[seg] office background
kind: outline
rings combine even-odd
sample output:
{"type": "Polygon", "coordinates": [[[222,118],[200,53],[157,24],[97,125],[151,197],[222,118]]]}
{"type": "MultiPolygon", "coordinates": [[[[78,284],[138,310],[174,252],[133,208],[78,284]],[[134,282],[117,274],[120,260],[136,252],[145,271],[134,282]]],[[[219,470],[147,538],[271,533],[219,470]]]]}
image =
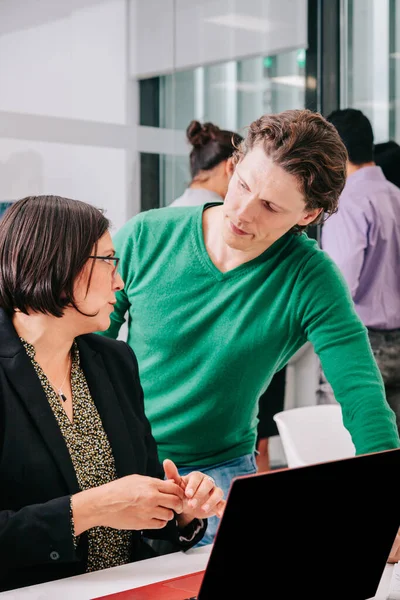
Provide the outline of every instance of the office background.
{"type": "Polygon", "coordinates": [[[187,146],[183,132],[190,119],[211,120],[227,128],[241,130],[261,113],[305,106],[326,113],[339,106],[361,107],[371,119],[378,141],[400,140],[400,123],[398,115],[400,52],[400,0],[249,0],[245,3],[232,0],[85,0],[56,1],[2,0],[0,7],[0,202],[32,193],[58,193],[90,201],[106,209],[116,229],[135,213],[148,207],[168,204],[188,184],[187,146]]]}
{"type": "MultiPolygon", "coordinates": [[[[337,107],[361,108],[371,120],[377,142],[400,141],[400,8],[400,0],[181,0],[35,0],[1,0],[0,9],[0,204],[30,194],[57,194],[84,200],[104,209],[116,232],[136,212],[166,205],[182,193],[189,181],[188,154],[184,130],[191,119],[210,120],[222,127],[244,133],[246,125],[263,113],[305,107],[327,114],[337,107]]],[[[315,355],[302,350],[288,368],[288,405],[309,404],[315,390],[315,355]]]]}

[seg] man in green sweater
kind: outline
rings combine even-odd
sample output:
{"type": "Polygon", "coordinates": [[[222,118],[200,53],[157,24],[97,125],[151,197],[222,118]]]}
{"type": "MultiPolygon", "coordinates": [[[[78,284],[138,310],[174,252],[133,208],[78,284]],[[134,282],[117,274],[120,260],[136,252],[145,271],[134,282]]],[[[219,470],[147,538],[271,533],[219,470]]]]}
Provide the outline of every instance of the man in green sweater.
{"type": "MultiPolygon", "coordinates": [[[[274,375],[306,341],[310,341],[319,357],[325,373],[342,408],[344,423],[351,435],[358,454],[398,447],[400,443],[393,413],[386,401],[382,379],[369,344],[366,330],[356,313],[346,283],[332,260],[302,231],[310,224],[335,211],[345,182],[347,153],[335,128],[319,115],[305,110],[263,116],[252,124],[235,157],[235,170],[224,202],[195,207],[165,208],[144,212],[132,218],[113,238],[125,287],[118,295],[110,327],[104,334],[116,338],[128,312],[128,342],[137,354],[146,410],[162,461],[166,456],[176,462],[182,474],[194,468],[208,473],[227,494],[232,477],[256,471],[254,455],[257,432],[258,399],[274,375]]],[[[212,542],[218,521],[211,518],[203,544],[212,542]]]]}

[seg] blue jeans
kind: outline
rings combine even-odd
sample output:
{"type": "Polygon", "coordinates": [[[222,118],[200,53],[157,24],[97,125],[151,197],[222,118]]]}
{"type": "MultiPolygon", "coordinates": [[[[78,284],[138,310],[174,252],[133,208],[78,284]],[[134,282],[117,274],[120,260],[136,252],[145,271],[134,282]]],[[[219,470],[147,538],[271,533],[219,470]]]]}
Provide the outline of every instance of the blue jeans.
{"type": "MultiPolygon", "coordinates": [[[[186,475],[195,470],[200,471],[212,477],[215,481],[217,486],[221,487],[224,493],[224,498],[226,499],[230,486],[231,482],[234,477],[256,473],[257,471],[256,463],[254,454],[249,454],[226,462],[208,466],[184,467],[179,468],[179,472],[181,476],[186,475]]],[[[208,519],[208,524],[206,532],[203,538],[195,547],[203,546],[207,544],[213,543],[220,519],[215,516],[208,519]]]]}

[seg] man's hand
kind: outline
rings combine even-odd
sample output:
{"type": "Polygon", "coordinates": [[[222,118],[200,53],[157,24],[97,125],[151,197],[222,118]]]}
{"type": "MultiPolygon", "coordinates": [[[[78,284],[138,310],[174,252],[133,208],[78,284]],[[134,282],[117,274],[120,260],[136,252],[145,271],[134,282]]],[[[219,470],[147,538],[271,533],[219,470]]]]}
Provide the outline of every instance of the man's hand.
{"type": "Polygon", "coordinates": [[[195,518],[201,519],[213,516],[221,517],[226,503],[223,499],[223,490],[217,486],[212,478],[199,471],[194,471],[186,475],[181,477],[175,464],[170,459],[165,459],[163,463],[166,479],[172,481],[180,487],[184,492],[183,510],[178,519],[180,528],[195,518]]]}
{"type": "Polygon", "coordinates": [[[389,563],[397,563],[400,559],[400,529],[397,533],[391,550],[387,561],[389,563]]]}

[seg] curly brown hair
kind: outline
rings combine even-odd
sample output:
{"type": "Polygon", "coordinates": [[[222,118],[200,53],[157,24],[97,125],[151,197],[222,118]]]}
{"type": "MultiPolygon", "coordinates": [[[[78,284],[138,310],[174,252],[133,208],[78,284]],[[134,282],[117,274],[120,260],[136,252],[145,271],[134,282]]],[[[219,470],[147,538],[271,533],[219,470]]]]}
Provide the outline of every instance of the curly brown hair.
{"type": "MultiPolygon", "coordinates": [[[[266,154],[277,165],[296,178],[300,191],[305,197],[306,208],[310,209],[323,208],[322,213],[313,221],[314,225],[337,211],[339,198],[345,184],[348,155],[346,148],[334,126],[318,113],[305,109],[301,110],[289,110],[276,114],[266,114],[250,124],[246,137],[237,147],[232,159],[235,165],[239,162],[256,146],[262,146],[266,154]]],[[[299,233],[308,227],[296,225],[291,231],[299,233]]]]}

